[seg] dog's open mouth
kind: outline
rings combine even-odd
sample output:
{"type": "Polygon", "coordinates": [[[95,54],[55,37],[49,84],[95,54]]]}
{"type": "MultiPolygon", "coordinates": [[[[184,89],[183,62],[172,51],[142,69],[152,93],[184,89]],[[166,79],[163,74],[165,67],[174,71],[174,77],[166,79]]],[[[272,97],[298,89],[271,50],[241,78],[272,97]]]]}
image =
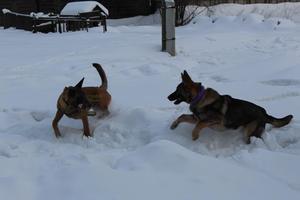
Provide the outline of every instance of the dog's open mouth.
{"type": "Polygon", "coordinates": [[[168,100],[170,101],[174,101],[174,104],[177,105],[181,103],[182,102],[181,98],[178,97],[175,92],[173,93],[168,96],[168,100]]]}
{"type": "Polygon", "coordinates": [[[176,105],[180,104],[182,101],[181,99],[176,99],[174,103],[176,105]]]}
{"type": "Polygon", "coordinates": [[[88,116],[95,116],[96,115],[96,111],[91,108],[91,109],[88,110],[88,116]]]}

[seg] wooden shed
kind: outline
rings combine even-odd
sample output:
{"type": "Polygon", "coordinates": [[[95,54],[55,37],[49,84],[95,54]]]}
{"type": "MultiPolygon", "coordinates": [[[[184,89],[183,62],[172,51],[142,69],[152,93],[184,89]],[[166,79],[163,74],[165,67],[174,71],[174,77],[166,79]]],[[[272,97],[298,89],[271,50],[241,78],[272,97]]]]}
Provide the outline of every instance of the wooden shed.
{"type": "Polygon", "coordinates": [[[108,16],[109,14],[109,12],[107,8],[98,2],[96,1],[79,1],[75,2],[71,2],[67,3],[61,11],[60,14],[62,16],[70,16],[79,15],[82,13],[86,13],[99,12],[104,16],[108,16]]]}
{"type": "MultiPolygon", "coordinates": [[[[155,0],[96,0],[106,7],[109,11],[109,18],[119,18],[130,17],[140,15],[147,15],[153,13],[156,9],[155,0]]],[[[17,12],[26,14],[30,14],[32,12],[55,13],[59,13],[63,9],[66,4],[70,2],[75,2],[79,0],[0,0],[0,11],[5,8],[17,12]]],[[[17,24],[16,27],[27,30],[31,30],[32,24],[29,19],[21,18],[15,19],[11,18],[10,21],[6,21],[7,24],[17,24]]],[[[0,12],[0,26],[4,26],[4,17],[2,12],[0,12]]]]}
{"type": "Polygon", "coordinates": [[[66,22],[66,30],[70,31],[74,31],[79,30],[83,27],[88,26],[85,28],[90,27],[95,27],[99,25],[99,21],[104,27],[104,31],[106,31],[107,30],[106,25],[106,19],[109,15],[109,12],[107,8],[98,2],[96,1],[77,1],[75,2],[71,2],[67,3],[61,11],[60,13],[60,17],[70,18],[74,17],[74,16],[79,18],[80,19],[88,19],[88,24],[84,24],[83,25],[81,21],[74,21],[74,20],[66,22]]]}
{"type": "Polygon", "coordinates": [[[99,24],[103,25],[103,31],[106,32],[106,19],[109,14],[108,10],[103,5],[96,1],[79,1],[75,2],[71,2],[66,4],[60,13],[47,13],[37,12],[39,13],[32,12],[29,14],[12,11],[8,9],[2,9],[2,13],[4,14],[4,28],[13,27],[28,30],[35,32],[46,32],[44,33],[53,32],[64,32],[82,30],[88,30],[88,28],[93,27],[99,26],[99,24]]]}

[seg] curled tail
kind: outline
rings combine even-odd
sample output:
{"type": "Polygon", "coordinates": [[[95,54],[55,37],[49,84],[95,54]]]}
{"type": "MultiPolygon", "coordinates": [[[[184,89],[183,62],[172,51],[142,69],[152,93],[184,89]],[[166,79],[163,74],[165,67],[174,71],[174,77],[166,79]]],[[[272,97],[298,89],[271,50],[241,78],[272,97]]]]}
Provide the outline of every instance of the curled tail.
{"type": "Polygon", "coordinates": [[[102,82],[101,86],[99,86],[105,89],[107,89],[108,85],[108,83],[106,75],[103,69],[100,64],[96,63],[91,64],[95,67],[99,74],[101,78],[102,82]]]}
{"type": "Polygon", "coordinates": [[[269,123],[273,125],[274,127],[278,128],[286,125],[289,124],[293,117],[293,115],[289,115],[282,118],[276,118],[272,116],[268,115],[267,116],[267,123],[269,123]]]}

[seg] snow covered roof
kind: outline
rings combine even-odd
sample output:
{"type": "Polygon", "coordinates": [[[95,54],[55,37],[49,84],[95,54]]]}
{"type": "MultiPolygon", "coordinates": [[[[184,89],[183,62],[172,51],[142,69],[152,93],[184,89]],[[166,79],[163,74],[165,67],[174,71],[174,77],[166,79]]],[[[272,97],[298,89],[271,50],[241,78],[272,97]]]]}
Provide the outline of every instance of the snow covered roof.
{"type": "Polygon", "coordinates": [[[71,2],[65,5],[65,6],[62,10],[60,14],[63,15],[77,15],[80,13],[89,12],[93,11],[94,8],[98,6],[104,13],[104,14],[108,16],[109,14],[109,13],[108,9],[98,2],[96,1],[80,1],[78,2],[71,2]]]}
{"type": "Polygon", "coordinates": [[[2,9],[3,14],[6,14],[12,12],[8,9],[4,9],[6,8],[2,9]]]}

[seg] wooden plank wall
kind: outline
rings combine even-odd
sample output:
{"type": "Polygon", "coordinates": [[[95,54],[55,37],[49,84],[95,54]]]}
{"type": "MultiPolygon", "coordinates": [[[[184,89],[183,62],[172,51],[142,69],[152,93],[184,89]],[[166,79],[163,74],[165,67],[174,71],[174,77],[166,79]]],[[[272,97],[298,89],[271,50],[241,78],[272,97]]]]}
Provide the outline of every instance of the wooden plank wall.
{"type": "MultiPolygon", "coordinates": [[[[101,3],[106,7],[107,7],[110,12],[110,18],[116,18],[129,17],[139,15],[145,15],[153,13],[155,10],[154,3],[151,4],[150,2],[155,0],[97,0],[101,3]]],[[[16,12],[28,13],[33,12],[37,12],[36,0],[0,0],[0,9],[7,8],[12,10],[16,12]]],[[[40,7],[40,11],[47,13],[51,12],[55,13],[59,13],[66,3],[73,1],[81,1],[79,0],[39,0],[40,7]]],[[[0,26],[1,24],[2,15],[3,16],[1,11],[0,18],[0,26]]]]}
{"type": "Polygon", "coordinates": [[[9,27],[9,24],[15,24],[15,27],[20,29],[31,30],[32,22],[26,18],[22,17],[18,17],[18,18],[13,16],[7,17],[4,18],[2,11],[3,8],[6,8],[15,11],[28,14],[31,12],[36,11],[36,7],[35,0],[26,0],[26,3],[24,3],[24,0],[16,0],[12,1],[8,0],[1,0],[0,3],[0,12],[1,10],[0,19],[0,26],[8,25],[9,27]],[[5,23],[4,22],[5,19],[5,23]]]}
{"type": "Polygon", "coordinates": [[[98,2],[100,2],[106,7],[107,7],[110,13],[110,18],[117,18],[130,17],[140,15],[148,15],[155,12],[156,7],[155,6],[154,0],[106,0],[102,0],[98,2]]]}

